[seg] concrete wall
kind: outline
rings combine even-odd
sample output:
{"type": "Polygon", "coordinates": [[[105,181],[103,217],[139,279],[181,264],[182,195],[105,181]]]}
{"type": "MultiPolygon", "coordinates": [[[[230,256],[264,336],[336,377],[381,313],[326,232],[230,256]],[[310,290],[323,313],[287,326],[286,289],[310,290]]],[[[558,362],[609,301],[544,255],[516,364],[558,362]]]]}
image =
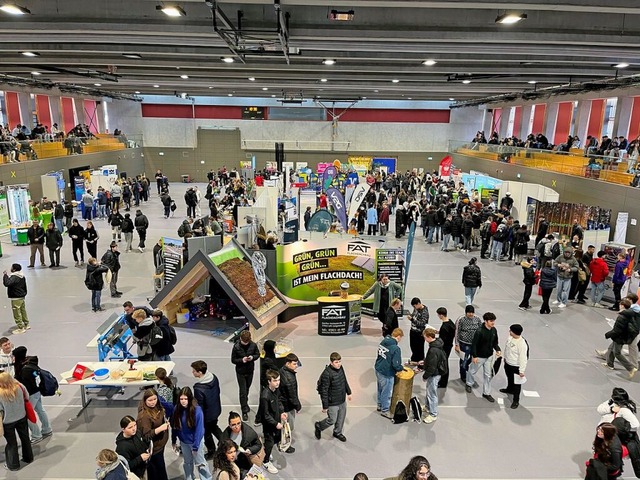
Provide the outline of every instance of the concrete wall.
{"type": "MultiPolygon", "coordinates": [[[[142,148],[117,151],[59,157],[35,160],[18,163],[4,164],[0,165],[0,181],[4,185],[29,184],[32,198],[37,199],[41,198],[42,194],[41,176],[50,172],[61,170],[65,172],[65,180],[68,184],[71,180],[68,175],[68,169],[88,165],[92,168],[97,168],[103,165],[112,164],[118,165],[119,171],[125,171],[130,176],[144,172],[144,159],[142,155],[142,148]]],[[[66,194],[70,199],[71,190],[67,188],[66,194]]],[[[148,175],[154,173],[147,171],[148,175]]]]}

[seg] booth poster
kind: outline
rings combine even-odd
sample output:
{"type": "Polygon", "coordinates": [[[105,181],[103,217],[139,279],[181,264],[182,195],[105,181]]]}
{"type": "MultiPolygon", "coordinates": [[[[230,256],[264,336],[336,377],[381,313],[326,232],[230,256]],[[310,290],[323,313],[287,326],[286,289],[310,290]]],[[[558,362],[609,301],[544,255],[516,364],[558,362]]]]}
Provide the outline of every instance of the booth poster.
{"type": "Polygon", "coordinates": [[[376,280],[376,244],[359,239],[334,238],[328,237],[317,241],[297,242],[285,245],[278,245],[276,249],[277,253],[278,289],[293,305],[315,304],[318,297],[327,295],[332,291],[340,290],[340,284],[346,281],[350,284],[349,294],[363,294],[376,280]]]}
{"type": "Polygon", "coordinates": [[[0,230],[4,230],[9,228],[10,224],[10,220],[7,199],[7,194],[5,189],[0,189],[0,230]]]}
{"type": "Polygon", "coordinates": [[[380,248],[376,250],[376,270],[377,276],[386,275],[392,281],[398,283],[404,283],[405,250],[401,248],[380,248]]]}
{"type": "Polygon", "coordinates": [[[166,237],[162,237],[162,253],[164,269],[164,284],[166,285],[170,283],[182,267],[183,257],[183,243],[182,239],[174,239],[166,237]]]}

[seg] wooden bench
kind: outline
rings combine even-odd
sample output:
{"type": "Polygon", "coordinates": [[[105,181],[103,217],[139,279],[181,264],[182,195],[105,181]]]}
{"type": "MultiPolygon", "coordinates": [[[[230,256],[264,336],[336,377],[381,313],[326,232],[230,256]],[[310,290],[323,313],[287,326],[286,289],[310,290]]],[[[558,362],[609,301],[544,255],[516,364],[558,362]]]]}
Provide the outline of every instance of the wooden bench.
{"type": "Polygon", "coordinates": [[[599,179],[609,182],[629,186],[634,178],[634,175],[625,172],[609,170],[601,170],[599,179]]]}

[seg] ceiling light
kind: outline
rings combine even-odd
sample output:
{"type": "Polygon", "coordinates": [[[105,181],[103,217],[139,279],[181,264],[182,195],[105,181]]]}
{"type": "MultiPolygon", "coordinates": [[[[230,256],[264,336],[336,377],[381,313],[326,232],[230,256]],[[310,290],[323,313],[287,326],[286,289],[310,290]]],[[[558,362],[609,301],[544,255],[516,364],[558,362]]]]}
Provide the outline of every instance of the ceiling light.
{"type": "Polygon", "coordinates": [[[94,83],[94,86],[99,87],[103,85],[100,83],[94,83]]]}
{"type": "Polygon", "coordinates": [[[326,78],[322,78],[321,77],[320,82],[325,83],[328,81],[326,78]]]}
{"type": "Polygon", "coordinates": [[[181,75],[180,78],[183,79],[187,79],[190,77],[187,75],[181,75]]]}
{"type": "Polygon", "coordinates": [[[330,10],[328,15],[328,19],[334,21],[352,21],[355,13],[354,10],[344,11],[330,10]]]}
{"type": "Polygon", "coordinates": [[[362,99],[365,100],[368,98],[365,96],[363,96],[362,99]]]}
{"type": "Polygon", "coordinates": [[[392,83],[399,83],[400,81],[398,79],[394,79],[393,78],[392,83]]]}
{"type": "Polygon", "coordinates": [[[253,82],[254,80],[255,82],[255,77],[249,77],[248,80],[253,82]]]}
{"type": "Polygon", "coordinates": [[[134,94],[139,94],[142,92],[138,91],[135,91],[134,94]]]}
{"type": "Polygon", "coordinates": [[[274,98],[277,96],[274,94],[272,94],[271,97],[274,98]]]}
{"type": "Polygon", "coordinates": [[[337,62],[335,60],[331,59],[326,59],[321,62],[325,65],[333,65],[337,62]]]}
{"type": "Polygon", "coordinates": [[[215,88],[212,86],[207,87],[210,89],[211,89],[215,88]]]}
{"type": "Polygon", "coordinates": [[[471,82],[471,80],[470,80],[466,79],[468,80],[463,80],[462,83],[465,84],[470,84],[471,82]]]}
{"type": "Polygon", "coordinates": [[[268,87],[263,87],[262,90],[264,91],[268,91],[268,87]]]}
{"type": "Polygon", "coordinates": [[[123,53],[122,55],[127,58],[136,59],[140,59],[143,57],[139,54],[135,53],[123,53]]]}
{"type": "Polygon", "coordinates": [[[186,12],[179,6],[167,6],[157,5],[155,10],[161,11],[165,14],[170,17],[175,17],[186,16],[186,12]]]}
{"type": "Polygon", "coordinates": [[[449,97],[449,101],[455,101],[455,98],[451,97],[450,99],[449,97]]]}
{"type": "Polygon", "coordinates": [[[505,14],[500,15],[496,18],[495,23],[506,24],[514,24],[523,20],[527,18],[527,14],[523,14],[509,13],[510,14],[505,13],[505,14]]]}
{"type": "Polygon", "coordinates": [[[5,4],[1,6],[0,5],[0,10],[13,15],[20,15],[31,14],[30,10],[24,7],[19,6],[14,4],[5,4]]]}
{"type": "Polygon", "coordinates": [[[624,62],[620,63],[619,63],[615,65],[614,64],[614,68],[618,68],[620,69],[629,67],[629,64],[624,62]]]}
{"type": "Polygon", "coordinates": [[[37,71],[33,71],[32,70],[31,75],[37,76],[42,74],[41,73],[37,71]]]}
{"type": "Polygon", "coordinates": [[[226,63],[233,63],[234,61],[234,59],[230,57],[223,57],[221,60],[226,63]]]}
{"type": "Polygon", "coordinates": [[[228,96],[231,97],[234,95],[231,93],[229,93],[228,96]]]}
{"type": "Polygon", "coordinates": [[[534,80],[531,80],[527,82],[530,84],[535,84],[538,82],[534,80]]]}
{"type": "Polygon", "coordinates": [[[155,84],[157,85],[153,85],[153,88],[159,88],[159,85],[155,84]]]}
{"type": "Polygon", "coordinates": [[[37,57],[41,54],[35,52],[27,51],[23,51],[25,52],[21,52],[22,55],[28,57],[37,57]]]}
{"type": "Polygon", "coordinates": [[[432,66],[436,64],[437,62],[434,60],[431,59],[424,61],[422,64],[426,66],[432,66]]]}
{"type": "Polygon", "coordinates": [[[376,89],[372,91],[374,91],[374,93],[378,93],[380,91],[376,89]]]}
{"type": "Polygon", "coordinates": [[[408,100],[412,100],[412,97],[408,97],[408,100]]]}

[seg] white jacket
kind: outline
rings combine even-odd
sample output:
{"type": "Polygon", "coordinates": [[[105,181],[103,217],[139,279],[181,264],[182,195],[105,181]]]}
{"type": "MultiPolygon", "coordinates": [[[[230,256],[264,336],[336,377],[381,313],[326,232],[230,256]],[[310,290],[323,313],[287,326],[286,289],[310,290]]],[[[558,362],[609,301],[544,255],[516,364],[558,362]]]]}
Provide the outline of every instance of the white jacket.
{"type": "Polygon", "coordinates": [[[0,370],[9,373],[12,377],[15,375],[14,364],[14,359],[12,353],[5,354],[0,351],[0,370]]]}
{"type": "Polygon", "coordinates": [[[611,410],[612,406],[609,401],[605,401],[597,407],[597,412],[601,415],[601,419],[599,423],[606,422],[611,422],[617,417],[622,417],[630,423],[631,430],[636,431],[640,424],[639,420],[633,412],[629,409],[625,407],[620,408],[619,412],[616,414],[611,410]]]}
{"type": "Polygon", "coordinates": [[[509,336],[504,348],[503,353],[504,359],[506,363],[512,366],[519,366],[519,373],[523,374],[527,366],[528,357],[527,359],[528,348],[523,336],[517,339],[509,336]]]}

